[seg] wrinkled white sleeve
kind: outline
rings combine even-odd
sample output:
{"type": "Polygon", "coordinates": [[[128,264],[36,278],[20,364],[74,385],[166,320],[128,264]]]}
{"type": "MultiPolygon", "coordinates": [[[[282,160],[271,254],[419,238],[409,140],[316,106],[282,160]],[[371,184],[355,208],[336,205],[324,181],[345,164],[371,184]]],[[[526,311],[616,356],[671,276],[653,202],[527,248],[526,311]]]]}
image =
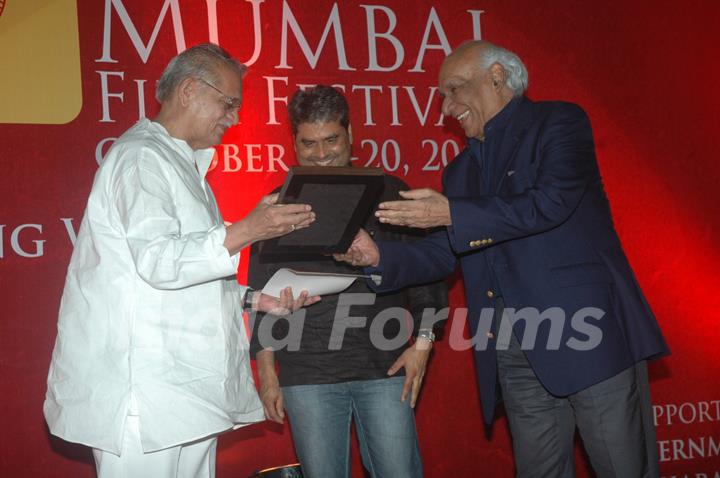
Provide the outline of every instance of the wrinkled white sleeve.
{"type": "MultiPolygon", "coordinates": [[[[232,257],[224,246],[226,231],[224,225],[212,225],[211,221],[205,221],[206,229],[183,233],[183,225],[185,230],[192,229],[188,224],[203,223],[202,218],[192,218],[193,214],[207,214],[204,204],[196,199],[192,202],[184,201],[181,212],[177,209],[177,199],[173,195],[169,181],[162,173],[161,169],[144,167],[142,161],[124,170],[119,176],[112,193],[118,216],[139,276],[153,287],[160,289],[177,289],[233,275],[237,272],[238,256],[232,257]]],[[[144,150],[137,154],[152,155],[144,150]]]]}

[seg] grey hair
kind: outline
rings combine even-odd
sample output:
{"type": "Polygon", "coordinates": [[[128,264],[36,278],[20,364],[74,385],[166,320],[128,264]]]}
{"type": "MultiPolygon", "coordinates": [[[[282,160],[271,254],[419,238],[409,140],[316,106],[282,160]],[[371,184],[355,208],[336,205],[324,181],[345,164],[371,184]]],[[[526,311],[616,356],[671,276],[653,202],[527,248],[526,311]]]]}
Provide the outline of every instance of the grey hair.
{"type": "Polygon", "coordinates": [[[523,95],[528,87],[528,74],[525,66],[517,54],[498,46],[486,42],[481,54],[481,66],[486,70],[490,68],[494,63],[500,64],[506,72],[506,85],[513,93],[515,97],[523,95]]]}
{"type": "Polygon", "coordinates": [[[187,78],[199,78],[214,84],[219,80],[217,70],[221,66],[229,67],[240,77],[244,76],[247,67],[230,56],[226,50],[212,43],[204,43],[192,47],[175,56],[169,63],[157,83],[155,97],[161,103],[168,100],[171,94],[180,83],[187,78]]]}

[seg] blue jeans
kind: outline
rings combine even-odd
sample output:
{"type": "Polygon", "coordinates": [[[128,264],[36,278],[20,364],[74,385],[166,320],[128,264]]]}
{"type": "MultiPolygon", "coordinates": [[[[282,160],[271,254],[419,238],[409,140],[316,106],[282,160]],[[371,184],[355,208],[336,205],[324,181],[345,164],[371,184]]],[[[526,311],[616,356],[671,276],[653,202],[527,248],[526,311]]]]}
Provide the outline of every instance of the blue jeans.
{"type": "Polygon", "coordinates": [[[295,447],[305,478],[337,478],[350,477],[350,427],[352,416],[355,420],[363,464],[373,478],[418,478],[423,476],[413,410],[409,398],[404,402],[399,401],[405,377],[393,377],[383,379],[355,381],[334,384],[306,385],[283,387],[284,404],[289,418],[295,447]]]}

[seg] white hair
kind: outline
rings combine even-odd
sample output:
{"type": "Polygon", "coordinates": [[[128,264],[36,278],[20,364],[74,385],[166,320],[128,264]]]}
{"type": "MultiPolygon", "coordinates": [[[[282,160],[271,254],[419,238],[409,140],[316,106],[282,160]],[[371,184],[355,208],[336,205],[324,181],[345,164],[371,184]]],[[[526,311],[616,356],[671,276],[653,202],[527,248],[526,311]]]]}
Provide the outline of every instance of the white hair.
{"type": "Polygon", "coordinates": [[[215,44],[209,43],[204,43],[192,47],[184,51],[172,59],[162,74],[156,86],[156,99],[161,103],[167,100],[178,85],[186,78],[199,78],[212,83],[218,80],[217,68],[222,65],[227,66],[241,78],[246,72],[246,66],[234,59],[227,51],[215,44]]]}
{"type": "Polygon", "coordinates": [[[528,74],[525,66],[517,54],[498,46],[489,43],[485,43],[485,47],[481,53],[481,66],[486,70],[496,63],[500,64],[506,72],[506,76],[505,83],[512,92],[515,97],[520,96],[525,92],[528,87],[528,74]]]}

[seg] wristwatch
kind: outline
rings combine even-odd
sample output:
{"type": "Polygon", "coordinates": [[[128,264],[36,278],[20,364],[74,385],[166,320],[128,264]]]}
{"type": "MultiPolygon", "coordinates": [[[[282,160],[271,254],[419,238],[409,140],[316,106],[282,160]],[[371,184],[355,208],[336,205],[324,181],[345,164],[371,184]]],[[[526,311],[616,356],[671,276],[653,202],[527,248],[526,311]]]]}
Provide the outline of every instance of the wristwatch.
{"type": "Polygon", "coordinates": [[[255,290],[249,287],[248,287],[245,292],[242,299],[242,306],[244,310],[251,310],[252,306],[253,296],[255,292],[255,290]]]}
{"type": "Polygon", "coordinates": [[[435,341],[436,337],[432,329],[422,329],[420,330],[419,330],[416,338],[422,338],[432,343],[433,342],[435,341]]]}

